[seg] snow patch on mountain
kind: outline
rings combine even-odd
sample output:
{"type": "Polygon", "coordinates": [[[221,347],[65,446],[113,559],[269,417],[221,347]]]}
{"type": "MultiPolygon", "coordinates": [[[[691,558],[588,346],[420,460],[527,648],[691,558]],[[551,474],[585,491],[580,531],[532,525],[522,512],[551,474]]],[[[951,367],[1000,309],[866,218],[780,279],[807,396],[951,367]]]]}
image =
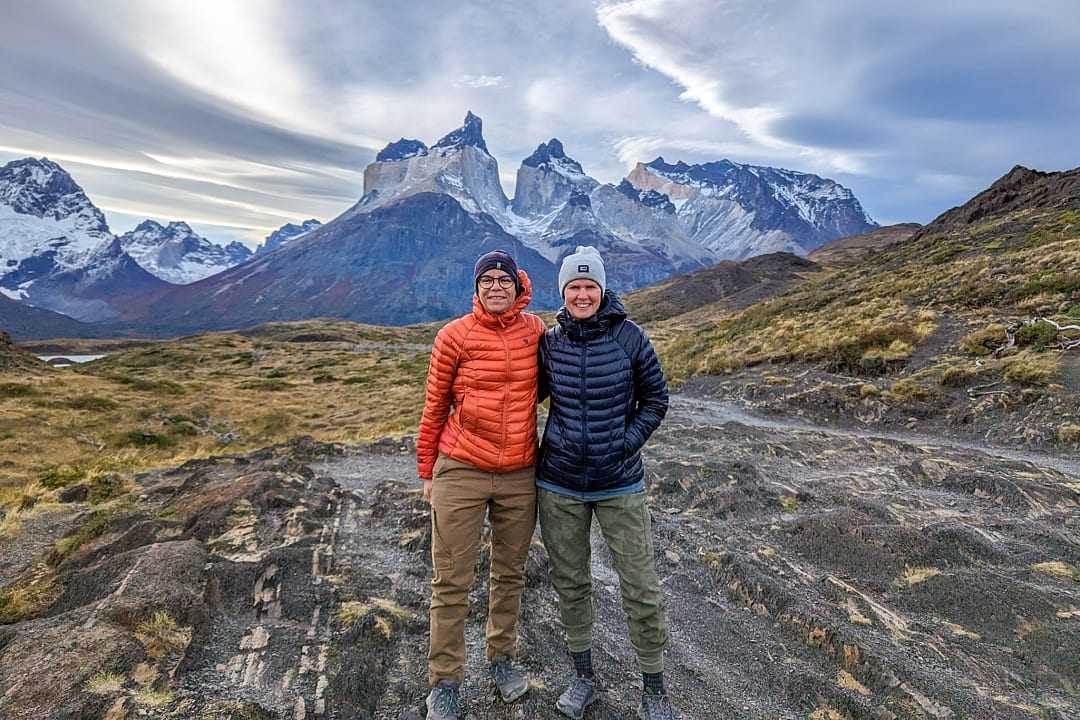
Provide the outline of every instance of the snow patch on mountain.
{"type": "Polygon", "coordinates": [[[141,266],[156,277],[174,284],[189,284],[218,273],[247,260],[253,252],[242,244],[235,241],[224,247],[216,244],[197,234],[184,222],[171,222],[164,226],[153,220],[146,220],[133,230],[118,237],[121,247],[141,266]]]}

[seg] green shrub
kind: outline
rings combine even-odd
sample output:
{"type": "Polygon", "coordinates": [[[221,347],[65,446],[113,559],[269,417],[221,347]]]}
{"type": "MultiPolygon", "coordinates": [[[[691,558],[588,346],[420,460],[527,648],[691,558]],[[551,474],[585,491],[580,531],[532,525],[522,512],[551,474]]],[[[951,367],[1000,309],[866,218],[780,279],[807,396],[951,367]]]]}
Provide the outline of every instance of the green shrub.
{"type": "Polygon", "coordinates": [[[311,379],[314,384],[323,384],[327,383],[336,382],[337,378],[331,374],[325,373],[321,373],[316,375],[311,379]]]}
{"type": "Polygon", "coordinates": [[[0,384],[0,399],[11,398],[30,397],[38,394],[38,390],[34,386],[23,383],[5,382],[0,384]]]}
{"type": "Polygon", "coordinates": [[[294,387],[291,383],[277,379],[273,379],[263,380],[258,380],[249,381],[239,384],[238,389],[272,392],[285,391],[294,387]]]}
{"type": "Polygon", "coordinates": [[[177,383],[165,380],[152,380],[125,375],[114,375],[107,378],[113,381],[132,388],[136,390],[167,395],[180,395],[185,393],[184,387],[177,383]]]}
{"type": "Polygon", "coordinates": [[[119,406],[116,402],[107,398],[91,395],[83,395],[68,400],[65,404],[70,408],[78,410],[83,410],[101,412],[114,410],[119,406]]]}
{"type": "Polygon", "coordinates": [[[1037,350],[1044,350],[1049,345],[1055,341],[1058,333],[1057,329],[1049,323],[1041,320],[1035,323],[1024,325],[1016,332],[1015,338],[1018,345],[1023,346],[1030,346],[1037,350]]]}
{"type": "Polygon", "coordinates": [[[39,481],[42,486],[48,489],[59,489],[77,483],[86,477],[86,469],[78,467],[73,467],[69,465],[58,465],[46,470],[39,475],[39,481]]]}
{"type": "Polygon", "coordinates": [[[144,430],[133,430],[121,434],[119,437],[119,444],[132,446],[142,448],[168,448],[176,445],[176,440],[168,436],[144,430]]]}

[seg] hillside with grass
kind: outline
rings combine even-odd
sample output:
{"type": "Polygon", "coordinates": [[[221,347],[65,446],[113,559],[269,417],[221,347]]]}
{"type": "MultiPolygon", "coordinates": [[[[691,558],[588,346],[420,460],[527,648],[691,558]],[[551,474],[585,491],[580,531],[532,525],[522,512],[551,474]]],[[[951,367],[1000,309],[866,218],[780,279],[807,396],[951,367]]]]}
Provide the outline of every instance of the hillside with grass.
{"type": "Polygon", "coordinates": [[[950,427],[957,430],[990,431],[998,440],[1040,445],[1075,445],[1080,426],[1080,171],[1040,173],[1018,167],[960,208],[950,210],[909,238],[865,259],[811,278],[790,292],[732,313],[723,301],[656,324],[651,330],[660,345],[665,368],[677,383],[734,395],[776,408],[798,407],[817,416],[950,427]],[[701,382],[705,378],[732,378],[731,382],[701,382]]]}

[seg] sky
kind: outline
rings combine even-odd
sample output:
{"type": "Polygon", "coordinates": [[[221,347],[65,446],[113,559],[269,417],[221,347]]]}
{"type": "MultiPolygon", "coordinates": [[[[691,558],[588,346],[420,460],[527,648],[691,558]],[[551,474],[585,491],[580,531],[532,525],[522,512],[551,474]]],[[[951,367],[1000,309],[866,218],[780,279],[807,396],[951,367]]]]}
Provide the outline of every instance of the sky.
{"type": "Polygon", "coordinates": [[[283,223],[336,217],[363,195],[363,169],[386,143],[404,136],[431,143],[461,124],[467,110],[477,113],[509,196],[517,169],[539,143],[554,137],[600,182],[618,182],[637,162],[721,160],[784,167],[832,178],[850,188],[878,223],[924,222],[973,196],[1017,164],[1045,171],[1080,167],[1080,4],[1071,0],[861,2],[842,0],[523,0],[402,2],[343,0],[0,0],[0,161],[44,155],[64,166],[106,215],[114,232],[126,232],[144,219],[183,220],[214,242],[242,241],[252,247],[283,223]]]}

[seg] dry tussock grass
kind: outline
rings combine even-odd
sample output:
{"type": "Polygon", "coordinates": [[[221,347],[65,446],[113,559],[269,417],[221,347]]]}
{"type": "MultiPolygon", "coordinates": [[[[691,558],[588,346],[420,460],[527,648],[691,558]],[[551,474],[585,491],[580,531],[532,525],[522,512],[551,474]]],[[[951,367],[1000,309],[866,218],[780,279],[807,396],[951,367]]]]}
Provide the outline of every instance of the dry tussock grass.
{"type": "MultiPolygon", "coordinates": [[[[14,508],[26,494],[54,493],[75,482],[91,483],[110,474],[130,475],[137,472],[228,452],[243,452],[305,434],[320,440],[352,442],[413,431],[419,421],[430,343],[439,325],[400,328],[364,326],[345,322],[313,321],[269,324],[243,333],[216,333],[160,342],[143,342],[87,365],[0,375],[0,507],[14,508]]],[[[77,341],[68,351],[103,350],[102,341],[77,341]]],[[[17,519],[9,512],[3,522],[14,523],[17,519]]]]}

